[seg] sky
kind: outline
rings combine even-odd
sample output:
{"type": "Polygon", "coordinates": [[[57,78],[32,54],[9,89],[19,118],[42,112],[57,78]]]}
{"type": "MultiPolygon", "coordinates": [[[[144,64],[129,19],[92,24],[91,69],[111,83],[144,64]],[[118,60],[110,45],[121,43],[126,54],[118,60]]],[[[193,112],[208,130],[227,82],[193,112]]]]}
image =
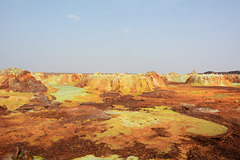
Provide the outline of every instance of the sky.
{"type": "Polygon", "coordinates": [[[163,73],[176,72],[182,74],[192,72],[194,68],[197,72],[214,71],[225,71],[240,70],[240,0],[40,0],[0,0],[0,70],[11,67],[15,67],[34,72],[56,72],[89,73],[99,72],[106,73],[144,73],[148,71],[155,71],[158,73],[163,73]]]}

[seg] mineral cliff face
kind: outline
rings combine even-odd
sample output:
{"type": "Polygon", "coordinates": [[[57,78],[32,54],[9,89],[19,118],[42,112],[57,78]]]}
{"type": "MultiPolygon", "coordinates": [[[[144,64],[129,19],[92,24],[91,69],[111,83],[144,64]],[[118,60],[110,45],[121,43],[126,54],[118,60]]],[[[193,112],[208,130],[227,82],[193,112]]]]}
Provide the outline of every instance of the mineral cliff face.
{"type": "Polygon", "coordinates": [[[90,75],[84,79],[83,79],[78,83],[74,86],[81,87],[85,87],[91,90],[96,90],[106,92],[111,91],[120,92],[124,94],[135,93],[141,92],[152,91],[156,88],[159,87],[165,87],[167,84],[167,80],[156,73],[152,72],[151,73],[141,74],[117,74],[119,73],[111,74],[106,74],[96,73],[92,75],[90,75]]]}
{"type": "Polygon", "coordinates": [[[223,75],[203,75],[193,74],[195,75],[191,75],[186,81],[186,83],[197,86],[230,86],[232,85],[230,81],[226,79],[223,75]]]}
{"type": "Polygon", "coordinates": [[[1,81],[0,85],[0,89],[6,89],[11,90],[15,92],[30,92],[34,93],[39,92],[45,92],[47,91],[47,87],[43,85],[40,81],[38,81],[33,77],[29,71],[24,71],[19,74],[7,74],[1,75],[0,79],[1,81]]]}

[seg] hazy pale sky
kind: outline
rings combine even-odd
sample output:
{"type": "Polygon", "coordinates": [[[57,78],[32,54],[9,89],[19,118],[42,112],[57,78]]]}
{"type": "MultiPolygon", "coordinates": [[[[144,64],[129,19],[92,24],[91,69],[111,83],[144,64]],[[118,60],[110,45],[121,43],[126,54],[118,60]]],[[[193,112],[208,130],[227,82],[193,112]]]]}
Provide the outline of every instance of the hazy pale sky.
{"type": "Polygon", "coordinates": [[[39,71],[52,72],[78,72],[76,73],[97,72],[144,73],[148,71],[155,71],[159,73],[168,73],[173,71],[179,73],[190,73],[194,68],[198,72],[202,72],[210,70],[219,71],[240,70],[240,0],[38,0],[0,0],[0,69],[4,69],[10,67],[16,67],[29,70],[33,72],[39,71]]]}

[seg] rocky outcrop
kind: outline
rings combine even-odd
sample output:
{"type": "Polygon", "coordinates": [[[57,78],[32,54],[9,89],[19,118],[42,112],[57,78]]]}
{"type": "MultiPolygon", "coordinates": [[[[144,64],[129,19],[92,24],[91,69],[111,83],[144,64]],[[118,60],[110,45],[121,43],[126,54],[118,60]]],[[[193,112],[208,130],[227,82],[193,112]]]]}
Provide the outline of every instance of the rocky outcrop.
{"type": "Polygon", "coordinates": [[[30,151],[29,151],[25,149],[24,148],[23,146],[19,147],[17,145],[15,152],[12,156],[11,159],[14,160],[21,160],[19,159],[24,160],[33,160],[33,157],[31,155],[30,151]]]}
{"type": "Polygon", "coordinates": [[[153,71],[149,73],[148,71],[145,75],[148,79],[150,79],[151,82],[155,88],[159,88],[164,87],[167,85],[167,79],[164,77],[160,75],[153,71]]]}
{"type": "Polygon", "coordinates": [[[230,81],[225,78],[223,77],[225,76],[219,75],[202,75],[194,74],[189,77],[185,83],[196,86],[230,86],[232,85],[230,81]]]}
{"type": "Polygon", "coordinates": [[[57,98],[51,95],[49,96],[44,95],[46,94],[40,93],[36,93],[38,94],[34,94],[34,98],[29,101],[29,103],[23,105],[16,109],[15,111],[18,111],[23,113],[27,112],[38,111],[48,109],[48,110],[51,109],[59,109],[59,107],[60,107],[62,103],[56,101],[56,102],[53,101],[57,98]]]}
{"type": "Polygon", "coordinates": [[[34,93],[39,92],[45,92],[47,91],[47,87],[43,85],[40,81],[38,81],[33,77],[29,71],[24,71],[17,75],[9,74],[8,74],[1,76],[1,78],[0,89],[13,90],[11,91],[18,92],[30,92],[34,93]]]}

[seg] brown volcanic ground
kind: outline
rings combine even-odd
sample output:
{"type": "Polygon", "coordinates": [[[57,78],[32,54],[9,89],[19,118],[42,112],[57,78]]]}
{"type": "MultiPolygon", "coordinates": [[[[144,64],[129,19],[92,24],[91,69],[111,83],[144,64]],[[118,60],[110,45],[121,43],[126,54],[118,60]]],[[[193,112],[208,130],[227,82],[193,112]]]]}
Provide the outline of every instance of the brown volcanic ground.
{"type": "MultiPolygon", "coordinates": [[[[65,160],[83,157],[88,158],[92,156],[113,159],[117,157],[121,158],[158,159],[240,159],[240,153],[240,86],[195,86],[188,83],[168,82],[158,74],[154,73],[135,75],[120,75],[108,76],[99,74],[87,76],[79,74],[50,75],[32,74],[38,80],[45,84],[48,88],[47,92],[42,92],[41,86],[34,83],[27,83],[29,88],[33,86],[37,89],[24,93],[9,87],[0,89],[0,159],[35,159],[40,156],[50,160],[55,159],[65,160]],[[81,84],[84,79],[88,79],[85,85],[81,84]],[[76,85],[84,88],[72,87],[76,85]]],[[[32,81],[32,77],[28,75],[24,82],[32,81]]],[[[197,84],[203,80],[196,80],[197,84]]]]}

